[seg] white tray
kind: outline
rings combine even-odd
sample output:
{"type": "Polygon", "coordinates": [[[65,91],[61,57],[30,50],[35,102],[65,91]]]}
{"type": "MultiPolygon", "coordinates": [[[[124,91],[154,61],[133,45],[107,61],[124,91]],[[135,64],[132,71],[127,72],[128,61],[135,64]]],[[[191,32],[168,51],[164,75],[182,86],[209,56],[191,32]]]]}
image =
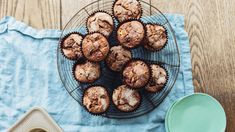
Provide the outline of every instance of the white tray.
{"type": "Polygon", "coordinates": [[[38,107],[35,107],[30,110],[18,121],[7,131],[10,132],[28,132],[33,129],[38,128],[40,128],[46,131],[47,132],[63,132],[63,131],[55,122],[46,111],[42,108],[38,107]]]}

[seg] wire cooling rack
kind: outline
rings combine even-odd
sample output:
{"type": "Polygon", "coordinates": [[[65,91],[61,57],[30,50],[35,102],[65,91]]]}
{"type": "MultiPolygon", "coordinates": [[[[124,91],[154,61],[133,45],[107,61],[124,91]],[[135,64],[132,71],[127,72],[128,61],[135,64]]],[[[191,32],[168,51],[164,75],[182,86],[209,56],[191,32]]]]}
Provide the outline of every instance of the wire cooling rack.
{"type": "MultiPolygon", "coordinates": [[[[142,97],[142,101],[140,107],[136,110],[132,112],[128,113],[122,112],[116,109],[112,102],[106,113],[102,114],[102,116],[110,118],[120,118],[122,119],[127,118],[131,118],[143,115],[151,111],[159,105],[165,98],[171,90],[177,78],[179,70],[180,64],[180,56],[179,51],[174,32],[169,22],[165,16],[155,7],[146,2],[140,0],[143,11],[141,20],[145,23],[157,23],[162,25],[166,28],[168,36],[168,41],[166,46],[161,50],[157,52],[150,52],[142,47],[135,49],[131,50],[133,58],[140,58],[148,62],[161,64],[167,70],[169,77],[164,89],[161,91],[155,94],[147,92],[144,90],[139,91],[142,97]]],[[[73,78],[72,71],[72,67],[75,62],[67,59],[61,54],[60,46],[58,44],[57,55],[57,64],[60,78],[67,91],[76,101],[82,105],[82,95],[87,85],[78,82],[73,78]]],[[[99,10],[103,10],[112,14],[112,6],[114,1],[110,0],[98,0],[84,7],[75,14],[66,25],[63,30],[61,37],[65,36],[68,32],[78,31],[83,34],[87,33],[85,26],[87,17],[95,11],[99,10]]],[[[121,85],[121,81],[120,74],[114,73],[107,68],[103,62],[101,62],[102,72],[102,77],[95,82],[95,84],[101,84],[107,88],[111,96],[113,89],[120,85],[121,85]]],[[[111,43],[114,44],[115,42],[111,43]]]]}

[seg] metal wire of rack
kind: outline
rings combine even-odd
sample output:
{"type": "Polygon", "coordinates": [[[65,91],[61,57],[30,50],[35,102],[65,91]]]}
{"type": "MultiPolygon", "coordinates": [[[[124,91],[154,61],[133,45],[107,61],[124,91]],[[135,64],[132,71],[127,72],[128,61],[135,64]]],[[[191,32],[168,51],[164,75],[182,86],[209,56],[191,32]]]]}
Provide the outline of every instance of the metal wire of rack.
{"type": "MultiPolygon", "coordinates": [[[[144,89],[139,91],[142,97],[142,101],[140,107],[136,110],[129,113],[125,113],[120,111],[116,109],[112,103],[108,111],[102,115],[109,118],[121,118],[121,119],[137,117],[147,113],[151,111],[159,105],[165,98],[171,90],[177,78],[179,72],[180,64],[180,55],[174,32],[169,22],[162,12],[155,7],[148,3],[140,0],[141,5],[143,10],[143,14],[141,20],[146,23],[157,23],[163,25],[167,29],[168,37],[168,41],[166,46],[161,51],[157,52],[149,52],[142,47],[132,50],[133,58],[140,58],[150,63],[159,63],[164,66],[168,73],[169,77],[165,88],[161,91],[155,94],[146,92],[144,89]]],[[[58,44],[57,53],[57,65],[60,78],[67,91],[76,101],[82,105],[82,95],[87,85],[78,82],[73,78],[72,71],[72,67],[75,62],[67,59],[62,55],[60,50],[60,46],[58,44]]],[[[76,13],[66,25],[63,30],[62,34],[60,38],[64,36],[68,33],[74,31],[78,31],[83,34],[86,34],[87,32],[85,28],[86,24],[86,18],[95,11],[99,10],[103,10],[108,12],[112,14],[112,5],[114,1],[110,0],[98,0],[84,7],[76,13]]],[[[111,96],[113,89],[120,85],[121,85],[121,79],[119,74],[111,72],[105,65],[102,61],[101,63],[102,71],[102,77],[95,82],[95,84],[102,84],[107,88],[111,96]]]]}

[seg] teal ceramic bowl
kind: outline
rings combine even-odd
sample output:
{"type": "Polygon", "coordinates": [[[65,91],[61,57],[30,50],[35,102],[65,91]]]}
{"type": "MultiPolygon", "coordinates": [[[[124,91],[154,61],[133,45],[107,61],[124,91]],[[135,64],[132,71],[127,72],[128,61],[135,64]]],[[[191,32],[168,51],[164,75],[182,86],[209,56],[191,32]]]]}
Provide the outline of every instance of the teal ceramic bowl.
{"type": "Polygon", "coordinates": [[[217,100],[210,96],[206,94],[201,93],[197,93],[182,98],[174,103],[168,111],[166,115],[166,119],[165,123],[166,129],[167,132],[224,132],[226,127],[226,116],[223,108],[217,100]]]}

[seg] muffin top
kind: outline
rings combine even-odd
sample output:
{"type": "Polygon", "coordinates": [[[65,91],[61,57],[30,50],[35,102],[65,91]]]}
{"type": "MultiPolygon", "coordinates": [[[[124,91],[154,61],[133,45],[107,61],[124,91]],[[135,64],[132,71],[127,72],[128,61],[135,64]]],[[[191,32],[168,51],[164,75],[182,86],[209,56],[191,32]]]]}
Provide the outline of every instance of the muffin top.
{"type": "Polygon", "coordinates": [[[73,70],[75,79],[81,82],[86,83],[91,83],[98,79],[99,78],[101,73],[100,69],[100,65],[97,63],[87,61],[84,63],[79,64],[75,64],[74,71],[73,70]]]}
{"type": "Polygon", "coordinates": [[[109,96],[108,93],[104,87],[98,86],[93,86],[91,87],[90,87],[86,90],[85,91],[83,97],[83,104],[87,109],[90,112],[95,114],[99,114],[105,112],[108,108],[110,104],[109,96]]]}
{"type": "Polygon", "coordinates": [[[141,5],[140,4],[138,0],[117,0],[114,5],[113,10],[114,16],[121,22],[126,20],[136,18],[134,19],[139,19],[141,17],[142,13],[141,5]]]}
{"type": "Polygon", "coordinates": [[[105,36],[100,33],[93,33],[86,35],[82,42],[82,51],[84,55],[88,60],[97,62],[100,61],[104,60],[107,55],[109,51],[109,44],[105,36]]]}
{"type": "Polygon", "coordinates": [[[90,33],[91,32],[97,32],[97,31],[105,35],[105,36],[109,36],[113,30],[114,24],[112,17],[108,14],[104,12],[97,12],[88,17],[87,21],[86,25],[87,23],[87,27],[90,33]]]}
{"type": "Polygon", "coordinates": [[[152,74],[149,82],[146,86],[146,90],[150,92],[157,92],[161,90],[163,88],[164,88],[165,85],[167,81],[167,74],[165,70],[165,69],[160,66],[156,64],[152,64],[151,66],[150,64],[150,68],[152,72],[152,74]]]}
{"type": "Polygon", "coordinates": [[[131,20],[133,21],[129,21],[125,22],[119,26],[118,30],[117,31],[117,38],[122,46],[129,48],[133,48],[139,45],[140,45],[140,44],[143,39],[145,34],[144,27],[142,23],[136,20],[131,20]]]}
{"type": "Polygon", "coordinates": [[[111,70],[116,71],[121,71],[126,62],[127,62],[132,58],[131,56],[131,52],[129,50],[125,49],[121,46],[113,46],[110,50],[110,52],[107,57],[106,59],[106,63],[111,70]]]}
{"type": "Polygon", "coordinates": [[[81,35],[76,33],[71,33],[73,34],[70,34],[66,36],[62,39],[61,48],[64,55],[66,57],[69,59],[74,60],[79,59],[83,57],[81,49],[82,36],[81,35]]]}
{"type": "Polygon", "coordinates": [[[166,31],[164,27],[159,25],[147,24],[146,27],[147,32],[145,33],[147,33],[146,38],[147,40],[144,46],[147,49],[154,51],[162,49],[165,45],[167,41],[167,35],[166,31]]]}
{"type": "Polygon", "coordinates": [[[139,93],[135,90],[129,89],[126,85],[122,85],[120,86],[116,89],[114,91],[112,97],[113,102],[115,105],[119,110],[127,112],[132,111],[138,107],[140,103],[141,98],[139,93]]]}
{"type": "Polygon", "coordinates": [[[128,62],[128,63],[124,69],[122,75],[123,73],[123,77],[124,83],[132,88],[140,88],[146,85],[147,84],[150,77],[150,71],[148,65],[144,62],[140,60],[136,60],[132,61],[128,62]]]}

